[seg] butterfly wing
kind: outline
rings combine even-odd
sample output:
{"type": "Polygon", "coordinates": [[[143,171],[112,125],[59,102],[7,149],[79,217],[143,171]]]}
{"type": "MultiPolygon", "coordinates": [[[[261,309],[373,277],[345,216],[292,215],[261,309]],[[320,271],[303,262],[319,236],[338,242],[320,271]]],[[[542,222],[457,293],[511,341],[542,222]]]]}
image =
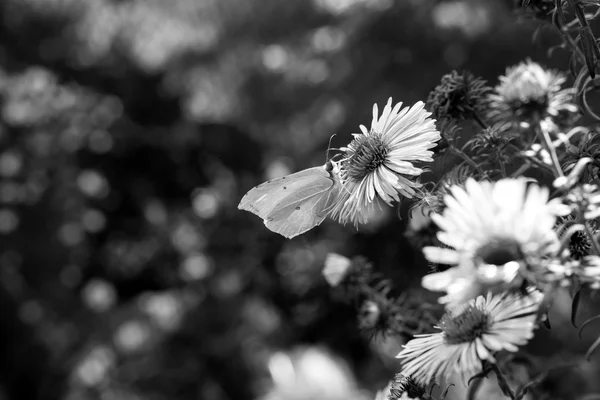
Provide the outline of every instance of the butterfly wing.
{"type": "Polygon", "coordinates": [[[290,199],[290,203],[275,209],[264,222],[269,229],[285,237],[290,239],[305,232],[322,223],[327,216],[331,200],[336,196],[337,190],[336,184],[331,184],[312,194],[304,198],[296,199],[290,199]]]}
{"type": "Polygon", "coordinates": [[[334,179],[324,166],[311,168],[283,177],[266,182],[250,190],[242,199],[237,208],[251,212],[262,218],[267,228],[287,238],[291,238],[307,231],[322,222],[327,215],[326,209],[333,196],[334,179]]]}

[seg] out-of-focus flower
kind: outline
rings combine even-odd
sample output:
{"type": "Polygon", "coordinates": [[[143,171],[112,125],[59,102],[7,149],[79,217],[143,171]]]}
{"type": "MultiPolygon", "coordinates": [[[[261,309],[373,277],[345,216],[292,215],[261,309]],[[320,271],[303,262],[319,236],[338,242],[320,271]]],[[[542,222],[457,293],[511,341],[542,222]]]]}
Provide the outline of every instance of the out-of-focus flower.
{"type": "Polygon", "coordinates": [[[579,185],[571,189],[569,193],[565,197],[565,201],[572,209],[576,213],[582,213],[586,221],[592,220],[600,216],[600,192],[597,185],[589,184],[582,184],[584,185],[579,185]]]}
{"type": "Polygon", "coordinates": [[[402,373],[410,376],[418,383],[426,385],[433,379],[438,383],[451,377],[452,373],[459,373],[464,381],[481,371],[483,361],[495,363],[494,353],[504,350],[515,352],[531,338],[536,325],[537,312],[542,296],[538,291],[525,296],[517,294],[502,294],[494,296],[489,292],[486,297],[480,296],[464,305],[450,311],[441,318],[438,328],[441,332],[417,336],[406,344],[397,357],[402,360],[402,373]]]}
{"type": "Polygon", "coordinates": [[[366,222],[366,217],[374,206],[375,199],[378,198],[391,205],[393,201],[400,201],[399,194],[411,198],[420,184],[414,181],[424,170],[413,165],[414,161],[431,162],[433,153],[430,149],[436,146],[436,142],[440,139],[440,134],[435,127],[435,121],[431,119],[422,102],[418,102],[414,106],[401,109],[402,103],[398,103],[392,109],[392,99],[390,98],[379,118],[377,104],[373,108],[373,118],[370,131],[364,125],[360,126],[362,133],[354,134],[354,139],[348,146],[341,148],[344,157],[338,162],[343,185],[339,200],[332,210],[331,217],[343,223],[351,221],[356,225],[360,222],[366,222]]]}
{"type": "Polygon", "coordinates": [[[469,71],[464,71],[461,75],[457,71],[453,71],[443,76],[440,83],[434,90],[430,92],[427,102],[427,107],[431,110],[433,117],[440,120],[448,118],[459,120],[478,118],[486,108],[487,102],[486,96],[491,92],[491,87],[486,85],[486,81],[473,75],[469,71]]]}
{"type": "Polygon", "coordinates": [[[338,286],[345,278],[348,274],[352,265],[351,260],[346,257],[340,255],[335,253],[329,253],[325,261],[325,265],[322,272],[327,282],[333,287],[338,286]]]}
{"type": "Polygon", "coordinates": [[[307,400],[311,399],[334,400],[358,400],[362,398],[356,386],[355,379],[346,363],[329,352],[317,347],[299,348],[289,352],[276,352],[269,358],[268,367],[273,382],[273,386],[261,400],[307,400]]]}
{"type": "Polygon", "coordinates": [[[528,280],[534,279],[531,275],[539,267],[541,259],[558,251],[559,243],[554,227],[557,216],[567,214],[569,210],[557,199],[548,201],[549,189],[532,184],[528,187],[525,179],[504,179],[497,182],[478,182],[469,178],[464,187],[454,186],[450,189],[451,195],[445,196],[446,208],[442,214],[432,214],[432,219],[441,229],[437,238],[444,244],[453,248],[429,247],[424,248],[425,257],[432,262],[457,266],[445,271],[424,276],[422,285],[429,290],[448,292],[439,301],[451,305],[461,304],[489,290],[496,291],[520,286],[524,278],[528,280]]]}
{"type": "Polygon", "coordinates": [[[574,113],[578,110],[573,101],[574,90],[571,88],[561,89],[561,85],[566,81],[565,75],[557,71],[544,69],[538,63],[528,60],[515,66],[508,68],[505,75],[500,77],[500,82],[495,88],[495,92],[489,96],[490,103],[488,117],[495,121],[501,122],[510,121],[528,126],[533,122],[540,121],[549,116],[556,117],[562,112],[574,113]]]}
{"type": "Polygon", "coordinates": [[[600,256],[596,255],[592,255],[590,256],[586,256],[583,261],[579,266],[576,271],[577,276],[580,283],[588,285],[594,289],[600,289],[600,256]]]}
{"type": "Polygon", "coordinates": [[[518,137],[510,130],[505,123],[499,123],[488,127],[472,137],[465,145],[465,150],[478,165],[487,171],[498,170],[502,170],[506,165],[511,163],[511,155],[506,151],[506,147],[518,137]]]}

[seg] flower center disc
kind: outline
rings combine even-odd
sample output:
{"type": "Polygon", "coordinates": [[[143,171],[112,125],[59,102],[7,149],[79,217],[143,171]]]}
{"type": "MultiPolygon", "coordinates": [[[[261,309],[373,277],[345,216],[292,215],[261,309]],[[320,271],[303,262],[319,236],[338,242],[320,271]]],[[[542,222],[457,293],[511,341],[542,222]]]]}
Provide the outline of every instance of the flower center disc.
{"type": "Polygon", "coordinates": [[[516,241],[509,239],[498,239],[485,244],[476,251],[475,256],[480,259],[485,264],[490,264],[500,266],[512,261],[520,261],[523,257],[519,245],[516,241]]]}
{"type": "Polygon", "coordinates": [[[361,180],[366,176],[374,171],[384,163],[388,152],[388,148],[378,134],[371,134],[367,136],[363,135],[357,136],[348,147],[348,155],[344,162],[344,165],[350,177],[356,180],[361,180]]]}
{"type": "Polygon", "coordinates": [[[482,336],[486,331],[488,327],[488,315],[481,310],[473,306],[469,306],[458,314],[454,316],[449,313],[444,316],[440,322],[440,326],[444,332],[445,342],[449,344],[456,344],[474,341],[477,338],[482,336]]]}

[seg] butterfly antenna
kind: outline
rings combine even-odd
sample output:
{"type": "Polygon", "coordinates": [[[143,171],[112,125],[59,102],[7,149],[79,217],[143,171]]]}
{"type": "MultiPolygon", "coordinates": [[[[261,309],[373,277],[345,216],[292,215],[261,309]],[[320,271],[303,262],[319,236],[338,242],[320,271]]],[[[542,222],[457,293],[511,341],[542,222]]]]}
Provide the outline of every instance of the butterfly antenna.
{"type": "Polygon", "coordinates": [[[329,140],[328,147],[326,153],[326,162],[330,161],[329,160],[329,151],[332,150],[339,150],[337,149],[332,149],[331,147],[331,143],[334,136],[336,136],[336,134],[332,134],[334,135],[331,135],[329,140]]]}

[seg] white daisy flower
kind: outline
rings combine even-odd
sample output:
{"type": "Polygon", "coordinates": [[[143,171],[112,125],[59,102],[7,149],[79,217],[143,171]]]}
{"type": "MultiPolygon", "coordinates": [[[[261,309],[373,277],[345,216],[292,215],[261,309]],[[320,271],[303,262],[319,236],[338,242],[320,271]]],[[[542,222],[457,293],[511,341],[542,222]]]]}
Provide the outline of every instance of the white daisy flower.
{"type": "Polygon", "coordinates": [[[441,332],[419,335],[407,343],[397,357],[402,360],[402,373],[411,376],[418,384],[427,385],[432,380],[439,384],[443,379],[448,380],[454,372],[460,374],[464,381],[481,371],[483,361],[495,363],[494,353],[504,350],[515,352],[530,339],[534,336],[538,308],[543,296],[538,292],[533,292],[527,296],[506,293],[494,296],[489,292],[486,297],[480,296],[464,305],[454,309],[445,314],[437,327],[441,332]]]}
{"type": "Polygon", "coordinates": [[[531,275],[540,265],[539,260],[546,256],[554,255],[559,250],[559,241],[554,227],[558,215],[569,214],[569,209],[557,199],[549,201],[549,189],[528,183],[523,179],[504,179],[497,182],[477,182],[470,177],[463,186],[454,186],[449,189],[450,193],[443,198],[446,206],[442,214],[432,214],[431,217],[440,229],[437,236],[440,241],[451,248],[427,247],[423,249],[425,257],[431,262],[456,266],[442,272],[426,275],[421,283],[428,290],[448,292],[446,296],[439,301],[450,306],[460,304],[488,291],[499,291],[522,285],[523,278],[531,280],[531,275]]]}
{"type": "Polygon", "coordinates": [[[400,200],[400,195],[411,197],[416,193],[414,189],[421,185],[413,180],[424,171],[412,164],[417,161],[426,162],[433,161],[431,149],[441,137],[435,126],[435,120],[428,117],[432,114],[424,110],[424,102],[418,102],[414,106],[401,109],[402,103],[397,103],[392,109],[392,99],[390,98],[379,118],[377,104],[373,108],[373,119],[369,131],[364,125],[360,126],[362,133],[353,134],[354,139],[348,146],[341,148],[344,157],[338,162],[343,185],[339,200],[332,210],[332,217],[343,223],[352,221],[355,225],[359,222],[366,222],[366,218],[372,209],[377,197],[389,205],[400,200]]]}
{"type": "Polygon", "coordinates": [[[573,103],[574,88],[561,89],[561,85],[565,83],[566,77],[558,71],[544,69],[538,63],[528,60],[515,66],[508,68],[505,75],[499,78],[500,82],[495,88],[494,93],[489,96],[489,112],[488,117],[495,121],[502,122],[511,121],[527,125],[530,121],[541,120],[549,116],[556,117],[562,112],[575,113],[578,109],[573,103]]]}

